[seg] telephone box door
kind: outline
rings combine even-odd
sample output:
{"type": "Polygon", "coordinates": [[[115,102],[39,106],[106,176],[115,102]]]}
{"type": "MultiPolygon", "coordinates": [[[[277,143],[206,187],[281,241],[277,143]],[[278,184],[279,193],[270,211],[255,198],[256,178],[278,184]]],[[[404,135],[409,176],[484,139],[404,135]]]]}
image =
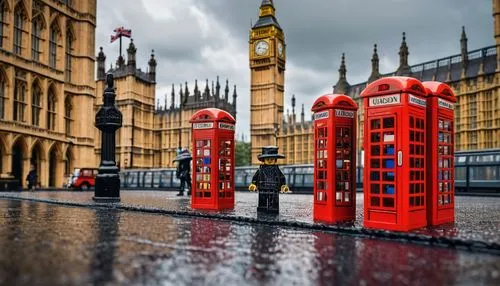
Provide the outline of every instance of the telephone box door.
{"type": "Polygon", "coordinates": [[[356,117],[357,105],[349,96],[338,94],[330,94],[319,97],[313,105],[312,110],[314,114],[315,149],[314,178],[314,204],[313,215],[315,220],[319,221],[328,222],[351,221],[355,219],[355,213],[356,183],[355,179],[356,145],[356,117]]]}
{"type": "Polygon", "coordinates": [[[213,133],[213,131],[205,132],[193,136],[194,148],[194,161],[193,184],[194,192],[192,192],[192,200],[193,208],[210,208],[215,205],[215,197],[212,193],[213,181],[214,181],[213,174],[213,164],[212,160],[213,152],[214,137],[205,133],[213,133]]]}
{"type": "Polygon", "coordinates": [[[369,205],[368,219],[375,221],[383,221],[390,224],[397,224],[397,207],[400,187],[397,184],[403,180],[396,180],[398,169],[402,162],[398,162],[398,152],[401,160],[401,154],[399,141],[398,130],[399,113],[387,113],[378,115],[368,116],[367,127],[365,130],[365,158],[369,158],[365,163],[365,204],[369,205]]]}
{"type": "Polygon", "coordinates": [[[220,208],[225,209],[230,209],[234,208],[234,133],[232,137],[227,137],[227,135],[223,137],[219,138],[219,148],[218,171],[218,197],[220,208]]]}

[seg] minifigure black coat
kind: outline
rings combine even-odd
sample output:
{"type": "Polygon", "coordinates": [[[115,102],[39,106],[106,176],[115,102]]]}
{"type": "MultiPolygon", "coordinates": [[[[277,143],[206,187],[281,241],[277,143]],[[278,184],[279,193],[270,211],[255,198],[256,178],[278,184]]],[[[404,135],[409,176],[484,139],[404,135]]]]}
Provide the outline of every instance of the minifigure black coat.
{"type": "Polygon", "coordinates": [[[285,177],[277,165],[261,165],[257,171],[254,175],[252,180],[252,184],[256,185],[259,194],[259,198],[258,211],[274,213],[279,213],[279,195],[281,188],[281,186],[286,185],[286,179],[285,177]]]}

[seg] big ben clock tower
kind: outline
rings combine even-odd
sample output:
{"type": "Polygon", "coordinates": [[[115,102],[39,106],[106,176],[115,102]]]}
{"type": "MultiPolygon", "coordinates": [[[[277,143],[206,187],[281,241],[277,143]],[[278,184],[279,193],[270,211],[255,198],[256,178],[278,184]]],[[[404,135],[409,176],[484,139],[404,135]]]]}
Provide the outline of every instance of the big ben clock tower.
{"type": "Polygon", "coordinates": [[[251,142],[252,166],[259,163],[257,156],[261,151],[263,146],[277,145],[277,139],[278,133],[281,127],[283,112],[284,100],[284,82],[285,64],[286,60],[285,55],[285,39],[283,31],[277,21],[275,15],[275,8],[272,0],[263,0],[260,9],[259,19],[252,28],[250,32],[249,47],[251,78],[251,142]]]}

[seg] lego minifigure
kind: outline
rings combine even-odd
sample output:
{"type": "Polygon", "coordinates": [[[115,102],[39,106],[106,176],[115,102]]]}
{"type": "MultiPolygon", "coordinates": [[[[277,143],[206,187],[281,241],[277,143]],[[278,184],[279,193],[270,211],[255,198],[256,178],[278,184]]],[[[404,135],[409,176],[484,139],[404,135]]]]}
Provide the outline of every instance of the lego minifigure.
{"type": "Polygon", "coordinates": [[[280,170],[277,164],[277,158],[285,158],[283,154],[278,154],[278,146],[267,146],[262,148],[262,154],[258,155],[258,159],[263,163],[259,168],[253,177],[252,183],[249,187],[249,191],[258,191],[259,195],[258,212],[277,213],[279,212],[279,192],[284,193],[290,192],[288,187],[286,184],[286,178],[280,170]]]}
{"type": "Polygon", "coordinates": [[[179,192],[176,196],[183,196],[186,183],[188,187],[188,191],[187,196],[191,195],[191,189],[192,185],[191,182],[190,167],[191,169],[190,163],[192,159],[191,155],[187,149],[182,149],[184,150],[179,151],[177,157],[172,161],[177,162],[176,176],[181,182],[179,192]]]}

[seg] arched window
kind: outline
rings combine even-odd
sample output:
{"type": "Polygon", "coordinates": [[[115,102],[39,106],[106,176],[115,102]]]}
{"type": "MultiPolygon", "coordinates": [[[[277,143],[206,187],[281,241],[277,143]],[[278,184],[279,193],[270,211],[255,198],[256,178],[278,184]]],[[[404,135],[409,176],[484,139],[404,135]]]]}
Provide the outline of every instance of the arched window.
{"type": "Polygon", "coordinates": [[[38,83],[34,82],[32,88],[32,125],[37,126],[41,125],[40,124],[41,101],[42,94],[41,89],[38,84],[38,83]]]}
{"type": "Polygon", "coordinates": [[[43,4],[38,1],[33,1],[32,8],[32,32],[31,30],[32,36],[31,38],[32,42],[32,60],[39,61],[40,59],[42,39],[42,30],[45,28],[42,14],[43,12],[43,4]]]}
{"type": "Polygon", "coordinates": [[[40,59],[41,50],[40,49],[41,38],[42,24],[38,17],[37,19],[32,20],[32,59],[35,61],[39,61],[40,59]]]}
{"type": "Polygon", "coordinates": [[[58,28],[54,25],[53,25],[50,30],[49,49],[49,66],[55,69],[56,68],[57,52],[57,40],[59,33],[58,28]]]}
{"type": "Polygon", "coordinates": [[[71,97],[68,95],[65,100],[65,130],[66,136],[71,136],[72,126],[72,108],[71,97]]]}
{"type": "Polygon", "coordinates": [[[24,116],[26,104],[26,83],[23,79],[17,78],[16,77],[16,81],[14,95],[14,101],[13,120],[16,121],[23,122],[25,121],[24,116]]]}
{"type": "Polygon", "coordinates": [[[7,79],[5,78],[4,74],[0,68],[0,119],[4,119],[5,113],[5,101],[6,87],[6,83],[7,79]]]}
{"type": "Polygon", "coordinates": [[[50,89],[49,90],[48,98],[47,111],[47,129],[51,130],[55,130],[56,124],[56,97],[54,92],[52,88],[50,89]]]}
{"type": "Polygon", "coordinates": [[[72,60],[73,40],[74,35],[72,34],[71,29],[68,28],[66,34],[66,55],[65,68],[66,82],[70,82],[72,78],[72,60]]]}
{"type": "Polygon", "coordinates": [[[22,54],[23,45],[23,36],[24,24],[26,17],[22,7],[17,6],[15,10],[14,19],[14,53],[20,55],[22,54]]]}
{"type": "Polygon", "coordinates": [[[3,40],[5,36],[5,32],[4,31],[6,23],[6,17],[7,7],[5,3],[5,1],[0,0],[0,48],[3,48],[3,40]]]}

